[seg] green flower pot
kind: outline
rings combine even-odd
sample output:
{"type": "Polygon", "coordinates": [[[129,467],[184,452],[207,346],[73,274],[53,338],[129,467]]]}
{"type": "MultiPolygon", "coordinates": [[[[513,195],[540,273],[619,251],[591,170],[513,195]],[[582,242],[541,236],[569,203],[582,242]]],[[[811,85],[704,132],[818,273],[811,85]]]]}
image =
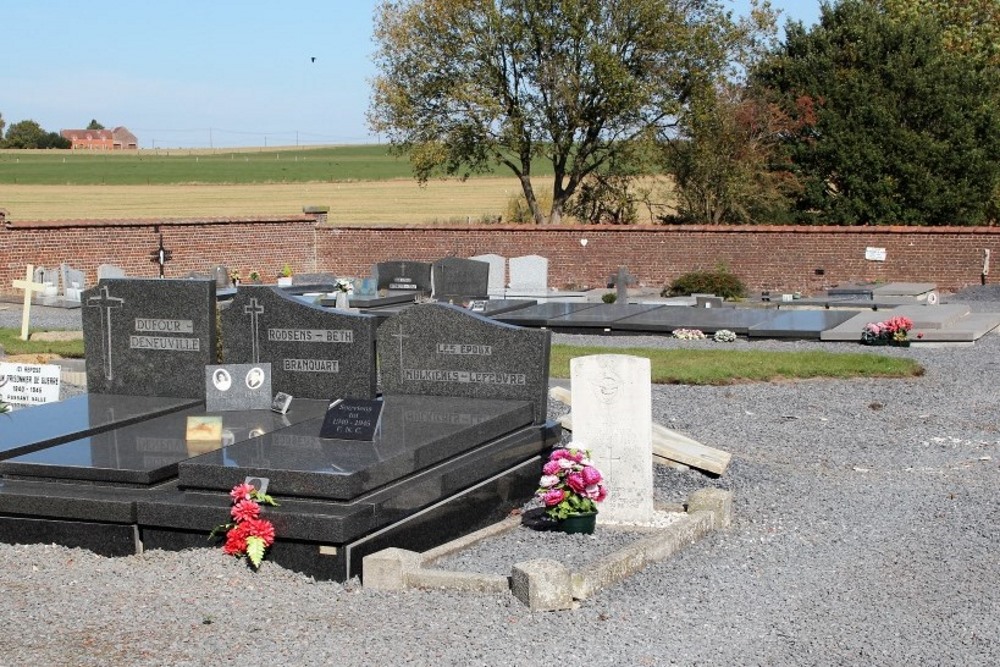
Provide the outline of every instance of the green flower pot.
{"type": "Polygon", "coordinates": [[[557,525],[557,530],[569,534],[593,534],[595,529],[597,512],[568,515],[566,519],[560,520],[557,525]]]}

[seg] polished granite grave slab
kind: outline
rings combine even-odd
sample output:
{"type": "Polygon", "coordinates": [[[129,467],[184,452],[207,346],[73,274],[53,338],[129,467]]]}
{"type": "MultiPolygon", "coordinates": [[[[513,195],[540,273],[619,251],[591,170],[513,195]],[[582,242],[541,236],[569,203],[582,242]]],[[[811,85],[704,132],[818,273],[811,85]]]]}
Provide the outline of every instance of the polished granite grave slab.
{"type": "Polygon", "coordinates": [[[187,417],[207,415],[202,404],[197,406],[45,448],[0,462],[0,475],[22,479],[67,480],[87,481],[99,483],[147,485],[158,483],[176,475],[179,462],[215,450],[282,429],[303,421],[320,417],[325,413],[327,401],[296,399],[286,414],[282,415],[267,410],[213,412],[222,419],[222,442],[186,441],[187,417]]]}
{"type": "Polygon", "coordinates": [[[766,338],[819,339],[823,331],[837,326],[854,317],[854,312],[843,310],[815,310],[794,309],[769,311],[770,316],[763,322],[749,327],[747,335],[751,338],[766,338]]]}
{"type": "Polygon", "coordinates": [[[613,331],[633,332],[668,333],[676,329],[698,329],[709,335],[721,329],[726,329],[745,336],[750,327],[765,322],[771,315],[771,311],[756,309],[726,308],[722,309],[683,307],[663,307],[618,320],[612,324],[613,331]]]}
{"type": "Polygon", "coordinates": [[[305,421],[185,462],[178,470],[181,487],[226,490],[249,475],[270,479],[269,492],[277,495],[339,500],[348,500],[533,423],[532,405],[526,401],[422,396],[390,395],[385,397],[380,426],[371,442],[319,438],[322,418],[305,421]]]}
{"type": "Polygon", "coordinates": [[[200,404],[198,399],[170,398],[105,394],[84,394],[58,402],[45,404],[0,415],[0,459],[18,456],[50,446],[117,428],[200,404]]]}
{"type": "Polygon", "coordinates": [[[595,307],[576,310],[562,316],[550,318],[545,326],[556,331],[576,329],[613,329],[615,323],[624,319],[657,310],[664,306],[644,304],[607,304],[601,303],[595,307]]]}
{"type": "MultiPolygon", "coordinates": [[[[542,426],[532,425],[481,445],[417,473],[345,502],[277,496],[280,506],[265,509],[279,536],[267,558],[284,566],[318,578],[342,581],[360,574],[362,556],[392,546],[421,552],[501,519],[528,499],[536,489],[543,453],[559,442],[560,426],[550,422],[542,426]]],[[[144,547],[172,550],[206,546],[204,527],[226,522],[230,505],[226,494],[163,488],[136,504],[136,514],[144,547]]]]}
{"type": "Polygon", "coordinates": [[[548,325],[550,321],[584,310],[598,307],[603,304],[580,302],[554,302],[550,301],[496,316],[497,321],[524,326],[543,327],[548,325]]]}

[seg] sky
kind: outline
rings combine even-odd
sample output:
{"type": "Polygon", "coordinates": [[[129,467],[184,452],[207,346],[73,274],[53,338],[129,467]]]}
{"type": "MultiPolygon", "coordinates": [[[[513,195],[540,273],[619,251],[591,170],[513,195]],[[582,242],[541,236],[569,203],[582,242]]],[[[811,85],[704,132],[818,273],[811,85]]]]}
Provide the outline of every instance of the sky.
{"type": "MultiPolygon", "coordinates": [[[[133,2],[123,0],[10,0],[3,8],[5,66],[0,74],[0,114],[7,124],[32,119],[48,132],[84,128],[93,118],[106,127],[125,126],[137,136],[140,148],[210,148],[375,143],[381,138],[370,132],[365,119],[375,70],[371,61],[374,0],[164,0],[133,2]]],[[[772,6],[782,11],[780,25],[790,18],[811,25],[818,21],[820,0],[772,0],[772,6]]],[[[730,0],[724,3],[738,15],[747,12],[750,0],[730,0]]]]}

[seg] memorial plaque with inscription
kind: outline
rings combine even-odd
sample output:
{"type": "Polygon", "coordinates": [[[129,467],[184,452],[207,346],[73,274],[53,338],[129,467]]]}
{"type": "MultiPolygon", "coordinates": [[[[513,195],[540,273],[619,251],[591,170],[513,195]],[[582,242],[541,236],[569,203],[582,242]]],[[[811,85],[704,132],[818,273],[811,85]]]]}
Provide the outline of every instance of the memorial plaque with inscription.
{"type": "Polygon", "coordinates": [[[331,399],[338,397],[374,398],[376,389],[375,344],[376,318],[368,315],[329,310],[305,303],[271,287],[241,286],[229,307],[222,311],[223,355],[225,363],[271,363],[272,390],[304,398],[331,399]]]}
{"type": "Polygon", "coordinates": [[[330,406],[326,414],[319,434],[321,438],[330,438],[369,441],[373,440],[378,426],[383,405],[380,400],[348,399],[337,399],[330,406]]]}
{"type": "Polygon", "coordinates": [[[81,299],[88,390],[92,393],[205,398],[204,366],[216,362],[215,282],[203,280],[122,279],[102,279],[96,287],[83,292],[81,299]]]}
{"type": "Polygon", "coordinates": [[[454,306],[443,304],[421,304],[388,318],[378,329],[378,346],[383,392],[387,394],[405,394],[527,400],[533,404],[535,423],[546,420],[549,358],[551,333],[499,323],[454,306]]]}

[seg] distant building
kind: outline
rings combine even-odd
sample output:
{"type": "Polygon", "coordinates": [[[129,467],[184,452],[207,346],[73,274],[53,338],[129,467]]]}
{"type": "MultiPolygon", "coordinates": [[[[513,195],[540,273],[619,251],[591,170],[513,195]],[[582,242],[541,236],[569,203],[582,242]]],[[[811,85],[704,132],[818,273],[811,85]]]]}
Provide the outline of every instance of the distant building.
{"type": "Polygon", "coordinates": [[[73,149],[100,150],[111,150],[134,149],[138,148],[137,137],[124,127],[120,126],[110,130],[93,130],[83,129],[61,130],[60,135],[71,141],[73,149]]]}

